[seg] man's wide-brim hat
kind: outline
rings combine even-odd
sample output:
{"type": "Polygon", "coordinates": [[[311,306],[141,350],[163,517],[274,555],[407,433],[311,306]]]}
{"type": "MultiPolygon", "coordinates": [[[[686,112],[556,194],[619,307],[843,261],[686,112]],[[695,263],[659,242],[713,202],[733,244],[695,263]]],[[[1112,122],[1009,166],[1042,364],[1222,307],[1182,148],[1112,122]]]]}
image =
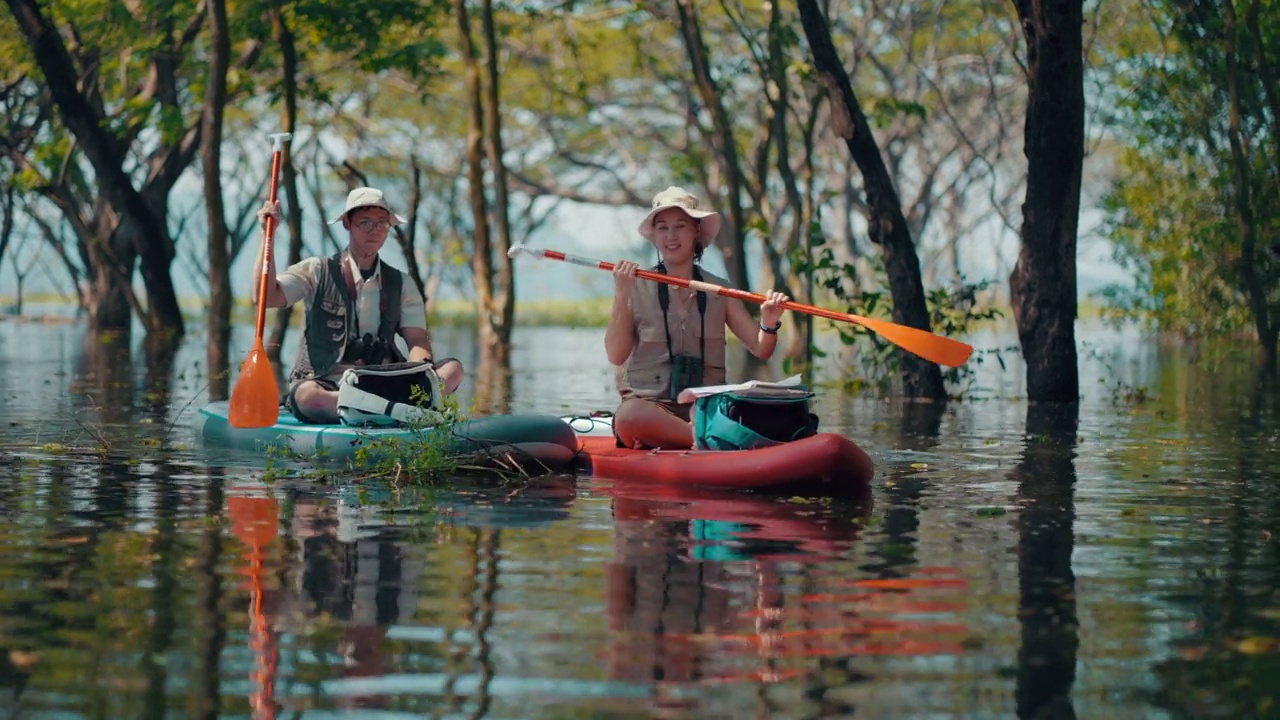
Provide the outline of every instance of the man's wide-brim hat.
{"type": "Polygon", "coordinates": [[[376,207],[386,210],[390,215],[392,225],[399,225],[405,223],[406,219],[395,212],[387,202],[382,191],[374,188],[366,187],[358,187],[349,192],[344,209],[341,214],[331,220],[329,224],[333,224],[340,221],[351,212],[357,209],[367,207],[376,207]]]}
{"type": "Polygon", "coordinates": [[[639,233],[652,243],[654,235],[653,221],[657,214],[671,208],[679,208],[688,216],[698,221],[698,230],[697,237],[700,247],[706,248],[717,235],[721,224],[721,218],[718,212],[698,209],[698,197],[679,187],[671,186],[654,196],[651,210],[640,223],[639,233]]]}

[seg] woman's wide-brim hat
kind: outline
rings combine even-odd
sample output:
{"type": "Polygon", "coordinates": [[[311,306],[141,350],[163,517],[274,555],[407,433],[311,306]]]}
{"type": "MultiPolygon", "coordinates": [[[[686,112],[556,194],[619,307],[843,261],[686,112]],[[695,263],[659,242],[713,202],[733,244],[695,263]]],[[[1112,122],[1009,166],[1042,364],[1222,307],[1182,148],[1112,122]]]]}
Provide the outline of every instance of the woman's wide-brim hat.
{"type": "Polygon", "coordinates": [[[671,186],[654,196],[651,210],[640,223],[639,233],[652,243],[654,234],[653,221],[657,214],[671,208],[679,208],[690,217],[698,221],[697,239],[701,248],[706,248],[718,234],[722,222],[719,212],[697,209],[698,201],[697,197],[680,187],[671,186]]]}
{"type": "Polygon", "coordinates": [[[382,191],[371,187],[357,187],[349,192],[343,212],[328,223],[335,224],[354,210],[365,207],[376,207],[386,210],[390,215],[392,225],[399,225],[405,223],[406,219],[394,212],[386,200],[382,191]]]}

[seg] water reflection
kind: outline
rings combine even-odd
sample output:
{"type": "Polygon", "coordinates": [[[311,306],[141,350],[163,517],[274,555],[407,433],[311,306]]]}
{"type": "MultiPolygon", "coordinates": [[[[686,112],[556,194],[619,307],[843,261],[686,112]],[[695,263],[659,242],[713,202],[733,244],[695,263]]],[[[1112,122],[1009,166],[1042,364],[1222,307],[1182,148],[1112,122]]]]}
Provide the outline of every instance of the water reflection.
{"type": "Polygon", "coordinates": [[[785,506],[736,494],[697,493],[669,488],[629,488],[606,485],[601,491],[610,496],[614,523],[612,556],[605,568],[608,625],[611,635],[607,656],[609,678],[652,686],[651,708],[665,718],[677,715],[697,716],[705,711],[688,689],[704,683],[768,683],[800,671],[794,666],[780,667],[777,646],[783,590],[776,559],[795,553],[830,553],[857,538],[857,523],[837,523],[830,518],[809,524],[803,515],[785,506]]]}
{"type": "MultiPolygon", "coordinates": [[[[822,427],[856,438],[878,461],[873,509],[784,497],[671,495],[570,477],[516,487],[457,480],[435,490],[395,490],[328,481],[289,481],[260,494],[278,504],[278,535],[255,553],[228,521],[231,502],[262,470],[219,469],[229,458],[181,448],[182,424],[163,435],[158,410],[168,401],[170,422],[203,401],[203,345],[187,342],[169,368],[85,337],[79,328],[0,325],[0,430],[0,717],[288,717],[475,715],[540,718],[627,716],[770,717],[910,716],[1269,717],[1280,707],[1275,684],[1280,647],[1280,392],[1237,355],[1195,356],[1131,339],[1140,362],[1111,360],[1081,369],[1087,397],[1075,416],[1010,400],[994,363],[980,368],[997,399],[952,403],[944,410],[822,393],[822,427]],[[91,427],[115,446],[100,453],[91,427]]],[[[595,329],[518,328],[510,406],[519,412],[608,407],[617,401],[595,329]]],[[[451,355],[472,353],[464,337],[440,340],[451,355]]],[[[1015,393],[1022,369],[1009,367],[1015,393]]]]}
{"type": "Polygon", "coordinates": [[[1019,619],[1021,626],[1021,643],[1018,652],[1016,706],[1018,718],[1075,718],[1071,696],[1079,645],[1075,582],[1071,561],[1074,544],[1074,491],[1076,480],[1074,461],[1078,427],[1079,405],[1032,403],[1027,407],[1025,448],[1020,462],[1011,473],[1019,497],[1018,530],[1019,619]]]}
{"type": "Polygon", "coordinates": [[[710,711],[705,690],[721,686],[755,686],[756,708],[736,708],[735,717],[750,711],[760,716],[802,709],[769,690],[773,686],[800,678],[807,686],[804,703],[818,715],[853,712],[845,687],[858,679],[847,671],[858,657],[935,655],[960,652],[961,625],[936,618],[959,607],[953,601],[934,606],[924,594],[940,588],[952,594],[964,581],[943,570],[944,577],[912,578],[895,583],[860,580],[833,572],[831,562],[853,551],[870,506],[788,502],[777,498],[654,487],[605,486],[599,491],[611,497],[614,528],[613,553],[605,572],[610,641],[608,652],[609,678],[652,685],[651,710],[661,716],[703,717],[710,711]]]}
{"type": "Polygon", "coordinates": [[[1280,398],[1275,377],[1264,373],[1254,377],[1242,373],[1237,380],[1239,391],[1247,399],[1241,407],[1213,404],[1195,418],[1195,430],[1212,430],[1231,439],[1200,465],[1201,475],[1183,481],[1208,484],[1220,502],[1214,514],[1202,513],[1194,518],[1196,539],[1206,547],[1212,561],[1184,568],[1185,583],[1177,593],[1167,593],[1170,604],[1188,611],[1168,656],[1152,664],[1159,684],[1152,694],[1155,704],[1183,716],[1249,718],[1272,718],[1280,716],[1280,616],[1280,468],[1280,435],[1273,419],[1280,415],[1280,398]]]}
{"type": "MultiPolygon", "coordinates": [[[[930,486],[929,479],[913,465],[891,466],[884,492],[888,499],[882,527],[884,539],[877,547],[878,561],[867,566],[880,577],[897,577],[910,572],[916,561],[919,524],[919,504],[930,486]]],[[[902,404],[898,435],[898,449],[923,453],[932,450],[938,445],[940,426],[946,410],[945,403],[909,401],[902,404]]]]}
{"type": "Polygon", "coordinates": [[[116,425],[129,422],[134,404],[135,374],[128,334],[102,332],[98,333],[84,333],[79,372],[79,382],[78,393],[85,399],[93,413],[90,422],[116,425]]]}
{"type": "MultiPolygon", "coordinates": [[[[200,718],[213,718],[219,716],[221,689],[221,658],[227,638],[227,622],[223,605],[225,592],[220,568],[224,551],[223,527],[221,523],[208,523],[198,535],[197,547],[194,554],[196,591],[193,612],[197,624],[196,635],[193,715],[200,718]]],[[[224,473],[217,469],[211,469],[206,486],[203,507],[222,509],[224,500],[224,473]]],[[[233,527],[243,526],[245,521],[232,517],[233,527]]],[[[247,533],[240,540],[248,546],[252,539],[247,533]]]]}
{"type": "MultiPolygon", "coordinates": [[[[250,682],[249,706],[253,720],[274,720],[281,708],[276,699],[275,694],[279,656],[278,635],[270,619],[278,614],[279,609],[269,604],[266,586],[266,549],[277,537],[279,530],[279,505],[275,498],[267,495],[238,492],[227,498],[227,512],[232,524],[232,531],[246,549],[242,555],[244,563],[240,572],[244,577],[248,592],[248,611],[249,619],[248,644],[252,658],[252,669],[249,674],[250,682]]],[[[206,697],[217,698],[217,693],[210,693],[206,697]]]]}
{"type": "Polygon", "coordinates": [[[307,706],[349,712],[377,710],[434,711],[443,708],[483,716],[491,702],[490,685],[496,673],[490,634],[496,620],[503,529],[537,529],[565,518],[576,497],[574,477],[543,478],[524,487],[478,482],[437,489],[344,485],[334,492],[293,483],[257,496],[232,495],[227,503],[235,534],[247,548],[250,572],[248,644],[255,656],[247,695],[255,718],[273,718],[280,712],[307,706]],[[269,520],[283,531],[274,556],[261,551],[275,537],[265,529],[269,520]],[[407,688],[397,678],[413,678],[407,688]]]}

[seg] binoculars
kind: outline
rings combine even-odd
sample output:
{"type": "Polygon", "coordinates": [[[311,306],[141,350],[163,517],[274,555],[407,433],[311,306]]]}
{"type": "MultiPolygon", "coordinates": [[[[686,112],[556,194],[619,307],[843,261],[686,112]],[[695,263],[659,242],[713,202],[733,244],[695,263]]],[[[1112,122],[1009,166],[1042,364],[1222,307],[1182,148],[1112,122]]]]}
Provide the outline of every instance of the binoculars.
{"type": "Polygon", "coordinates": [[[703,385],[703,371],[704,365],[702,357],[686,355],[671,355],[671,369],[669,395],[670,399],[676,399],[681,391],[690,387],[697,387],[703,385]]]}
{"type": "Polygon", "coordinates": [[[384,363],[389,357],[388,345],[382,338],[366,332],[363,336],[349,340],[344,355],[344,361],[351,363],[361,361],[366,365],[376,365],[384,363]]]}

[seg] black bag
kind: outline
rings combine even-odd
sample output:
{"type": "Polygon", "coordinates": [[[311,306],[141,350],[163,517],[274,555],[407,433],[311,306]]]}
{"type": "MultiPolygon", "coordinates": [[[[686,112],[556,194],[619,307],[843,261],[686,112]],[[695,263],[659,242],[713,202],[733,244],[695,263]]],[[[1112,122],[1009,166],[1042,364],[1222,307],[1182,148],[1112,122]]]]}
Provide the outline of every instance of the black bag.
{"type": "Polygon", "coordinates": [[[358,426],[377,426],[419,422],[433,424],[444,422],[442,386],[432,364],[426,361],[355,367],[347,370],[339,382],[338,412],[344,424],[358,426]]]}

